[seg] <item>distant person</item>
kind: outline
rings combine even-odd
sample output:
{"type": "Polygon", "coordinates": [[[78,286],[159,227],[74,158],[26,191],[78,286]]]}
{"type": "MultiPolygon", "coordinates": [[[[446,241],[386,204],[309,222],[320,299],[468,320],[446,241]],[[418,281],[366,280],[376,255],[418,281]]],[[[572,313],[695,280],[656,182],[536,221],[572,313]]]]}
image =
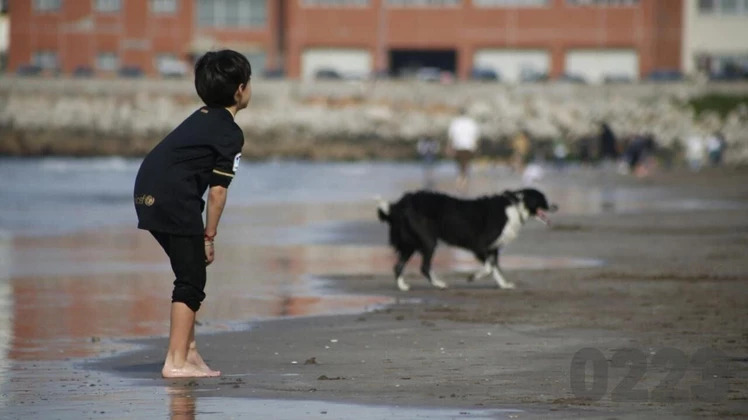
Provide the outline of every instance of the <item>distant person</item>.
{"type": "Polygon", "coordinates": [[[605,122],[603,122],[600,127],[599,146],[599,158],[604,161],[607,160],[616,160],[618,157],[618,148],[616,136],[610,126],[605,122]]]}
{"type": "Polygon", "coordinates": [[[237,170],[244,141],[243,133],[234,120],[236,113],[247,106],[251,97],[250,79],[252,66],[243,55],[231,50],[224,50],[204,54],[195,64],[195,85],[197,93],[205,104],[186,119],[148,153],[141,165],[135,181],[134,196],[139,228],[150,231],[169,257],[175,276],[171,306],[169,343],[161,375],[166,378],[220,376],[220,372],[209,368],[198,352],[195,340],[195,317],[205,296],[206,268],[215,259],[214,242],[227,196],[227,190],[237,170]],[[206,206],[202,197],[209,188],[204,226],[202,213],[206,206]]]}
{"type": "Polygon", "coordinates": [[[634,137],[634,139],[628,144],[624,153],[624,162],[627,166],[627,173],[632,173],[639,177],[645,177],[649,175],[650,169],[650,156],[654,150],[655,146],[654,137],[650,134],[642,134],[634,137]]]}
{"type": "Polygon", "coordinates": [[[702,167],[705,155],[705,145],[702,137],[698,134],[694,134],[687,139],[686,150],[686,158],[690,169],[695,172],[699,171],[702,167]]]}
{"type": "Polygon", "coordinates": [[[433,188],[435,184],[433,174],[433,168],[436,162],[438,154],[440,149],[439,142],[432,137],[426,136],[420,139],[417,144],[417,152],[420,157],[424,167],[424,187],[428,189],[433,188]]]}
{"type": "Polygon", "coordinates": [[[521,173],[523,172],[531,146],[531,142],[529,134],[526,130],[522,130],[512,139],[512,147],[513,151],[511,160],[511,164],[514,171],[521,173]]]}
{"type": "Polygon", "coordinates": [[[563,170],[565,166],[566,161],[568,154],[568,148],[565,143],[561,140],[557,140],[554,144],[553,149],[553,154],[556,170],[563,170]]]}
{"type": "Polygon", "coordinates": [[[458,165],[457,189],[464,192],[467,188],[471,161],[474,157],[477,149],[479,136],[479,128],[475,120],[468,116],[465,108],[462,108],[458,117],[454,118],[449,127],[448,134],[448,154],[452,154],[458,165]]]}
{"type": "Polygon", "coordinates": [[[724,151],[726,144],[724,137],[720,132],[716,132],[706,138],[706,147],[709,160],[711,165],[715,167],[721,165],[724,151]]]}
{"type": "Polygon", "coordinates": [[[590,139],[588,136],[584,136],[579,139],[578,146],[578,153],[580,162],[585,165],[589,164],[592,158],[592,147],[590,139]]]}

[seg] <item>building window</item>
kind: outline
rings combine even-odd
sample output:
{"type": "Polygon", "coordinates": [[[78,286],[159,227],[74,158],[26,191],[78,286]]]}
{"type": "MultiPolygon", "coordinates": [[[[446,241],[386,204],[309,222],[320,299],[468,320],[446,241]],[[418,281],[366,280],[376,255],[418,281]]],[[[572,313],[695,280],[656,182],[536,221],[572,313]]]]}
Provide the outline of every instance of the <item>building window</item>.
{"type": "Polygon", "coordinates": [[[42,69],[51,69],[53,70],[58,68],[58,56],[57,52],[53,51],[45,50],[35,51],[32,58],[32,64],[41,68],[42,69]]]}
{"type": "Polygon", "coordinates": [[[698,10],[700,14],[714,14],[729,15],[748,14],[748,0],[698,0],[698,10]]]}
{"type": "Polygon", "coordinates": [[[455,7],[460,6],[462,0],[387,0],[387,5],[394,7],[455,7]]]}
{"type": "Polygon", "coordinates": [[[262,27],[266,25],[267,19],[267,0],[198,0],[197,15],[197,20],[198,26],[205,27],[229,27],[233,28],[246,27],[262,27]]]}
{"type": "Polygon", "coordinates": [[[150,9],[152,13],[157,14],[173,14],[177,12],[177,0],[150,0],[150,9]]]}
{"type": "Polygon", "coordinates": [[[108,13],[119,12],[121,8],[121,0],[95,0],[94,8],[97,12],[108,13]]]}
{"type": "Polygon", "coordinates": [[[102,71],[116,71],[119,66],[119,61],[116,53],[112,52],[99,52],[96,57],[96,69],[102,71]]]}
{"type": "Polygon", "coordinates": [[[62,0],[34,0],[33,2],[34,10],[37,12],[56,12],[60,10],[62,0]]]}
{"type": "Polygon", "coordinates": [[[720,11],[724,14],[737,14],[738,12],[738,0],[722,0],[720,3],[720,11]]]}
{"type": "Polygon", "coordinates": [[[703,13],[713,13],[715,8],[715,0],[699,0],[698,3],[698,7],[700,12],[703,13]]]}
{"type": "Polygon", "coordinates": [[[302,5],[305,7],[368,7],[370,2],[369,0],[302,0],[302,5]]]}
{"type": "Polygon", "coordinates": [[[478,8],[509,7],[545,7],[549,5],[549,0],[472,0],[473,6],[478,8]]]}
{"type": "Polygon", "coordinates": [[[630,7],[639,5],[639,0],[566,0],[567,4],[574,6],[590,6],[613,7],[630,7]]]}

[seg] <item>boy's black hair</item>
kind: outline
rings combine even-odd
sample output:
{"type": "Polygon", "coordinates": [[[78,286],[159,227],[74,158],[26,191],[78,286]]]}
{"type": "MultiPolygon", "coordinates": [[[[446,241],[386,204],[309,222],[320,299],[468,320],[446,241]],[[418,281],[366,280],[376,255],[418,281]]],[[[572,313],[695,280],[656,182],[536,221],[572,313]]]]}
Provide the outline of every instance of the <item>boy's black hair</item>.
{"type": "Polygon", "coordinates": [[[199,96],[208,107],[227,107],[236,104],[234,95],[239,85],[248,83],[251,75],[251,65],[245,56],[233,50],[221,50],[204,54],[195,65],[195,86],[199,96]]]}

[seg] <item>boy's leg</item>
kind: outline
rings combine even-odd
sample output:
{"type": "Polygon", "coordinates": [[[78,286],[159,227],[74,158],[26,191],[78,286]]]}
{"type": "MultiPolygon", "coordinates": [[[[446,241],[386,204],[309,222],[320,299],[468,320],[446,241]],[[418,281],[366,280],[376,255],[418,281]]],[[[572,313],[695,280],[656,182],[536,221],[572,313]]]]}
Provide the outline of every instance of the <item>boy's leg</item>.
{"type": "Polygon", "coordinates": [[[206,278],[204,246],[202,237],[171,235],[153,232],[153,234],[169,256],[172,268],[176,276],[172,298],[169,346],[162,372],[163,377],[178,377],[219,376],[221,372],[211,370],[199,355],[194,344],[194,332],[195,314],[205,296],[203,292],[206,278]],[[191,346],[195,351],[190,351],[191,346]]]}
{"type": "Polygon", "coordinates": [[[220,371],[212,370],[205,362],[202,358],[197,349],[195,338],[195,334],[194,321],[192,327],[190,331],[190,336],[188,342],[187,362],[191,363],[195,365],[202,371],[208,374],[208,376],[220,376],[221,372],[220,371]]]}

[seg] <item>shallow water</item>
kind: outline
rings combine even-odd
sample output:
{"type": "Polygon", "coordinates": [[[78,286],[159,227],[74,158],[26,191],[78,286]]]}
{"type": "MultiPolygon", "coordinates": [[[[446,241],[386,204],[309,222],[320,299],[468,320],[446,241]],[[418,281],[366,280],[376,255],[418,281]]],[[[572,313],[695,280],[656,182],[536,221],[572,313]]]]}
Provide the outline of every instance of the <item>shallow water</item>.
{"type": "MultiPolygon", "coordinates": [[[[40,396],[53,390],[59,403],[70,390],[61,388],[72,369],[70,362],[129,349],[124,339],[167,335],[172,274],[164,253],[149,234],[135,229],[135,217],[130,192],[139,160],[115,159],[0,159],[0,175],[6,182],[0,184],[0,316],[0,377],[3,399],[19,410],[23,399],[38,401],[42,415],[52,409],[60,418],[77,418],[99,397],[76,394],[81,404],[67,401],[63,412],[39,401],[40,396]],[[39,386],[35,371],[40,363],[58,384],[39,386]]],[[[392,296],[357,296],[343,294],[327,286],[326,276],[368,274],[389,275],[393,259],[383,226],[375,220],[374,195],[395,199],[404,191],[419,188],[424,182],[421,166],[414,164],[376,163],[329,163],[270,162],[243,165],[233,185],[216,244],[217,262],[209,268],[208,297],[199,313],[199,333],[251,328],[252,322],[279,317],[356,313],[394,302],[392,296]]],[[[548,179],[542,188],[566,214],[684,210],[732,207],[732,202],[702,202],[684,197],[662,196],[662,191],[645,187],[591,187],[569,182],[580,174],[571,172],[548,179]]],[[[508,254],[501,260],[505,270],[589,267],[604,263],[594,259],[508,254]]],[[[487,193],[520,186],[519,179],[500,167],[476,170],[473,194],[487,193]]],[[[253,410],[283,406],[275,402],[258,400],[227,405],[216,399],[200,399],[198,413],[219,412],[238,417],[250,404],[253,410]]],[[[441,271],[472,271],[477,265],[469,253],[444,247],[437,252],[434,268],[441,271]]],[[[170,409],[143,391],[122,384],[122,392],[137,402],[137,417],[159,416],[170,409]]],[[[356,407],[362,418],[414,418],[405,411],[379,407],[368,411],[356,407]]],[[[437,185],[449,191],[455,168],[446,164],[437,167],[434,174],[437,185]]],[[[305,402],[295,408],[313,413],[328,406],[328,418],[338,410],[352,410],[351,406],[305,402]]],[[[425,412],[433,418],[459,418],[459,413],[438,410],[425,412]]],[[[116,392],[105,398],[120,398],[116,392]]]]}

